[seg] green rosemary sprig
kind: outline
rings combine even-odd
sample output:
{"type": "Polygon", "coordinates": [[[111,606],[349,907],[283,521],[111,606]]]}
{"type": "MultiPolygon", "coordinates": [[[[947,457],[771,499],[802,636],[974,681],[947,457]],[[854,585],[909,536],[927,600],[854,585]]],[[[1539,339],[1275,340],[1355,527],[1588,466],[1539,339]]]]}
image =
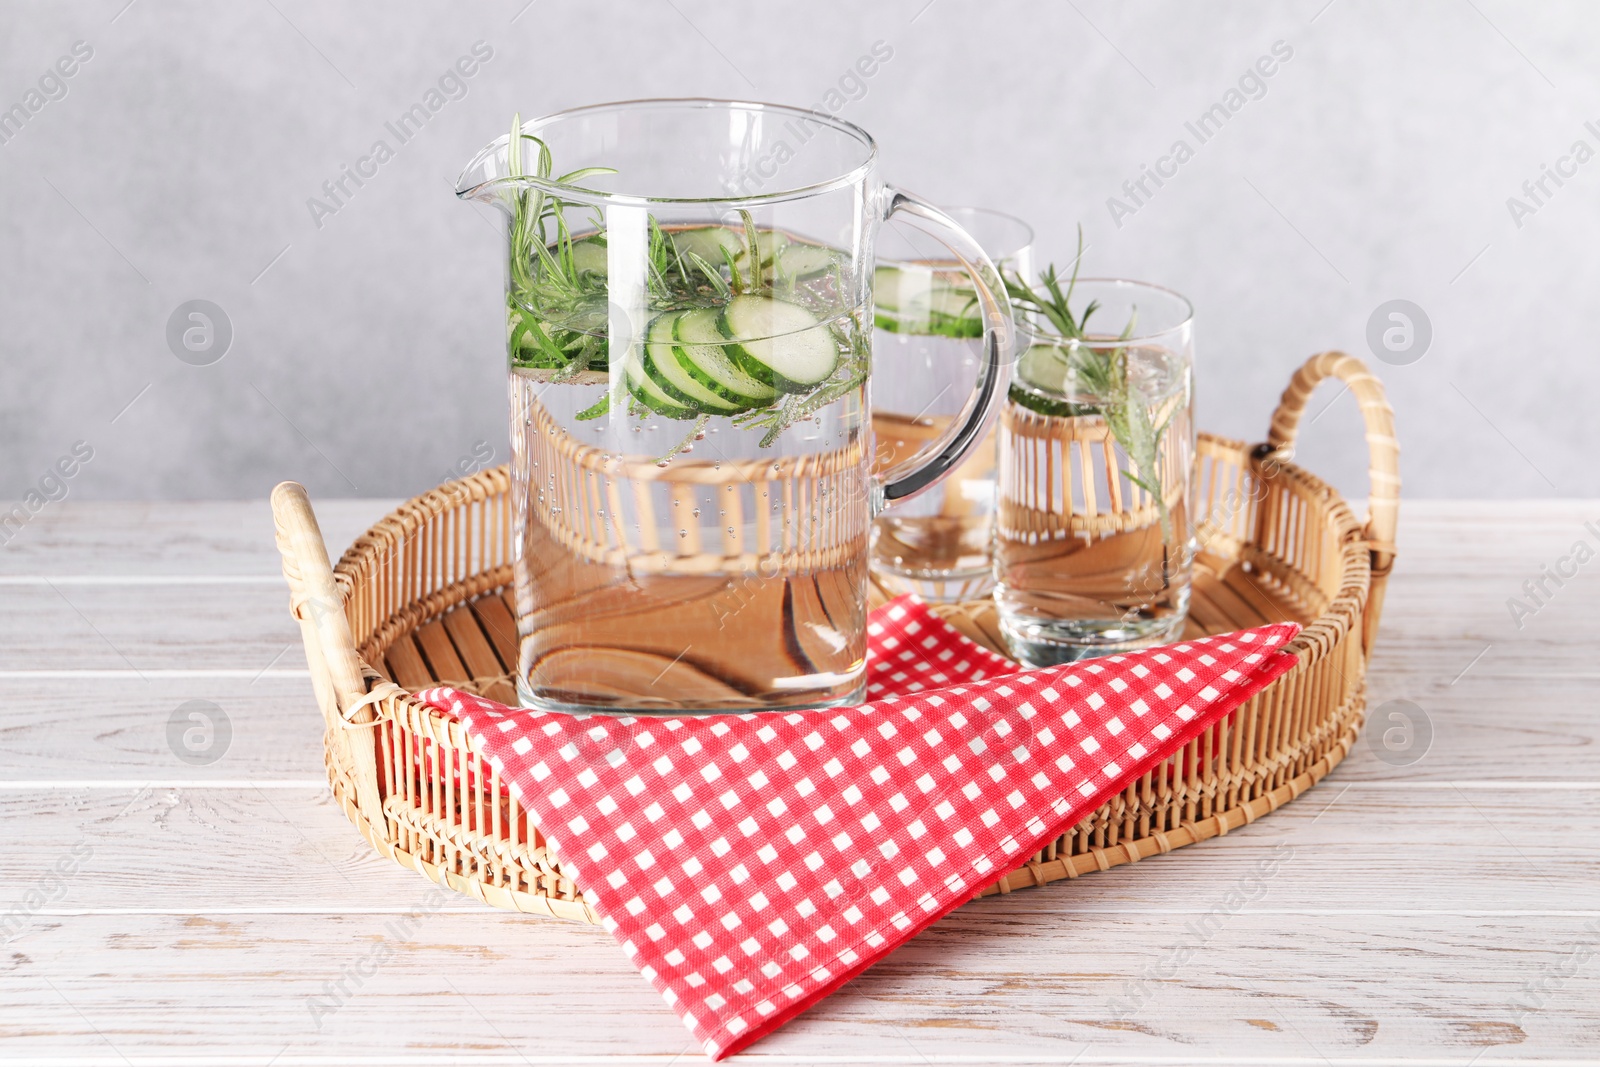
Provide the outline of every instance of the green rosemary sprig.
{"type": "MultiPolygon", "coordinates": [[[[586,369],[606,368],[606,340],[593,329],[604,322],[606,285],[604,277],[577,267],[574,255],[574,239],[565,219],[566,203],[539,188],[520,187],[514,193],[510,240],[509,345],[515,363],[556,371],[555,379],[566,379],[586,369]],[[563,328],[550,328],[549,322],[561,322],[563,328]]],[[[507,152],[508,175],[513,178],[525,176],[523,156],[526,141],[537,146],[533,176],[550,181],[554,161],[549,147],[541,138],[522,132],[520,115],[514,116],[507,152]]],[[[615,173],[611,168],[585,167],[553,179],[559,184],[571,184],[593,175],[615,173]]]]}
{"type": "MultiPolygon", "coordinates": [[[[593,249],[607,247],[604,219],[595,210],[590,231],[573,234],[566,219],[571,203],[538,187],[518,187],[513,190],[508,298],[508,341],[513,365],[548,372],[551,382],[569,381],[585,371],[609,371],[608,277],[593,265],[593,249]]],[[[713,263],[675,238],[650,214],[645,269],[646,298],[653,314],[724,305],[736,294],[770,295],[777,287],[824,304],[824,290],[785,274],[780,253],[785,242],[769,230],[765,238],[750,212],[741,210],[739,227],[727,227],[734,240],[719,247],[721,263],[713,263]]],[[[866,374],[866,353],[858,331],[851,331],[851,351],[831,378],[804,394],[785,396],[769,405],[735,415],[735,425],[765,429],[762,445],[771,445],[784,431],[859,387],[866,374]]],[[[534,145],[532,176],[552,184],[571,185],[593,175],[617,173],[610,167],[585,167],[554,178],[552,150],[541,138],[522,131],[520,115],[515,115],[508,145],[507,173],[510,178],[529,176],[523,153],[534,145]]],[[[645,419],[654,414],[635,402],[617,381],[614,389],[574,416],[584,422],[618,410],[645,419]]],[[[708,416],[699,417],[686,437],[661,457],[664,462],[685,449],[704,431],[708,416]]],[[[833,300],[846,291],[841,264],[835,262],[830,275],[833,300]]]]}
{"type": "MultiPolygon", "coordinates": [[[[1171,412],[1157,425],[1151,420],[1150,399],[1139,394],[1130,381],[1127,346],[1104,347],[1103,338],[1090,338],[1086,326],[1100,304],[1093,300],[1076,316],[1070,305],[1084,251],[1083,232],[1079,226],[1077,255],[1064,289],[1053,263],[1040,273],[1037,287],[1030,286],[1020,273],[1001,270],[1009,296],[1020,315],[1029,320],[1042,337],[1029,352],[1030,358],[1051,361],[1051,382],[1030,381],[1019,372],[1022,383],[1011,386],[1010,399],[1022,406],[1049,416],[1102,416],[1133,469],[1120,472],[1128,481],[1151,495],[1156,502],[1163,539],[1171,539],[1170,515],[1162,487],[1159,458],[1162,439],[1171,420],[1171,412]],[[1085,393],[1093,402],[1049,395],[1055,391],[1054,382],[1072,385],[1072,393],[1085,393]]],[[[1137,308],[1117,338],[1125,342],[1134,335],[1137,319],[1137,308]]]]}

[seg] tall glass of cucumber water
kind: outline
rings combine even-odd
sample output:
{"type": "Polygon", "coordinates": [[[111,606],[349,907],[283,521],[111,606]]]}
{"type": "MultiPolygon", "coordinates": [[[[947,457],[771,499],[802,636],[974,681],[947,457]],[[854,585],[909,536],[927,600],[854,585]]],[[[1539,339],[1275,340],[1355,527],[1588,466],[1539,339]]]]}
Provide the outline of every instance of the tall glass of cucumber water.
{"type": "Polygon", "coordinates": [[[1077,329],[1068,337],[1029,311],[1018,329],[1030,341],[1017,363],[997,433],[999,460],[994,549],[999,625],[1013,655],[1028,666],[1046,666],[1164,643],[1181,637],[1185,624],[1196,547],[1190,505],[1196,458],[1193,387],[1193,308],[1185,297],[1162,287],[1123,279],[1074,278],[1064,283],[1063,309],[1077,329]]]}
{"type": "Polygon", "coordinates": [[[864,695],[869,530],[875,516],[931,490],[984,439],[1004,394],[1014,342],[1009,302],[980,243],[938,209],[881,181],[873,139],[858,127],[821,113],[762,104],[694,99],[632,101],[579,108],[511,127],[467,165],[457,195],[500,208],[506,222],[504,315],[511,410],[511,515],[520,701],[547,710],[630,712],[793,709],[855,703],[864,695]],[[875,240],[889,218],[919,226],[971,280],[980,332],[975,384],[928,448],[906,461],[875,469],[869,416],[874,360],[871,315],[875,240]]]}
{"type": "MultiPolygon", "coordinates": [[[[880,233],[875,273],[873,424],[877,463],[887,467],[923,453],[946,432],[979,382],[983,359],[981,307],[970,277],[944,247],[923,231],[893,220],[880,233]]],[[[893,593],[913,592],[930,601],[956,601],[986,596],[992,591],[991,532],[996,490],[995,439],[990,433],[940,485],[874,520],[870,568],[880,584],[893,593]]],[[[945,212],[975,237],[998,268],[1031,277],[1033,231],[1024,221],[998,211],[959,206],[945,212]]]]}

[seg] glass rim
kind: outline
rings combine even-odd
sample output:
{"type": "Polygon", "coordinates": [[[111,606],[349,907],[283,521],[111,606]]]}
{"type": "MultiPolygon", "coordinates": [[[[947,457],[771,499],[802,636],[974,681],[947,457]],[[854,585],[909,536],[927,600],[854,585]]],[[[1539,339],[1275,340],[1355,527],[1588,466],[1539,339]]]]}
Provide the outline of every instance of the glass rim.
{"type": "Polygon", "coordinates": [[[817,110],[789,105],[706,97],[658,97],[605,102],[565,109],[521,123],[521,132],[536,134],[559,122],[601,113],[664,108],[774,113],[816,122],[855,139],[865,151],[864,158],[845,172],[802,186],[754,194],[682,197],[659,197],[628,193],[609,193],[526,175],[515,177],[507,175],[467,184],[468,177],[485,163],[508,150],[511,134],[502,134],[477,152],[462,171],[456,183],[456,195],[462,199],[476,199],[487,189],[510,186],[538,188],[573,203],[601,202],[637,206],[652,204],[703,204],[742,205],[775,202],[828,192],[855,184],[875,168],[879,149],[873,137],[857,124],[817,110]]]}
{"type": "MultiPolygon", "coordinates": [[[[1192,326],[1194,318],[1194,307],[1189,299],[1175,290],[1158,284],[1134,279],[1115,277],[1078,277],[1075,286],[1100,285],[1159,294],[1174,301],[1181,310],[1181,317],[1172,324],[1159,329],[1141,330],[1127,337],[1088,338],[1084,339],[1064,338],[1045,331],[1034,330],[1034,343],[1045,337],[1063,344],[1074,344],[1086,347],[1117,347],[1156,340],[1192,326]]],[[[1078,296],[1078,290],[1074,288],[1074,296],[1078,296]]]]}
{"type": "MultiPolygon", "coordinates": [[[[1019,217],[996,209],[971,205],[935,206],[960,224],[962,214],[987,216],[1021,228],[1025,238],[1019,242],[1009,242],[1003,250],[995,250],[984,246],[983,250],[997,265],[1001,260],[1008,259],[1033,246],[1037,235],[1031,224],[1019,217]]],[[[876,262],[891,264],[916,264],[942,266],[947,264],[953,267],[959,266],[959,259],[933,259],[897,256],[878,256],[876,262]]],[[[963,224],[962,228],[970,232],[970,228],[963,224]]]]}

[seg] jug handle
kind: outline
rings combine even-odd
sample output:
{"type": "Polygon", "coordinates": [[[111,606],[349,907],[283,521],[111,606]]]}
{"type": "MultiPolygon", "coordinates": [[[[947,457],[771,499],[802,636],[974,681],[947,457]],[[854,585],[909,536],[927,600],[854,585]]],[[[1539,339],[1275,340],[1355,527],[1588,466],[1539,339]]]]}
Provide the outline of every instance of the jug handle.
{"type": "Polygon", "coordinates": [[[887,186],[882,221],[902,215],[945,245],[973,280],[983,319],[982,359],[973,393],[952,426],[918,455],[874,476],[873,513],[908,500],[936,485],[959,464],[990,430],[1006,395],[1015,354],[1016,337],[1010,301],[995,266],[978,242],[941,210],[912,194],[887,186]]]}

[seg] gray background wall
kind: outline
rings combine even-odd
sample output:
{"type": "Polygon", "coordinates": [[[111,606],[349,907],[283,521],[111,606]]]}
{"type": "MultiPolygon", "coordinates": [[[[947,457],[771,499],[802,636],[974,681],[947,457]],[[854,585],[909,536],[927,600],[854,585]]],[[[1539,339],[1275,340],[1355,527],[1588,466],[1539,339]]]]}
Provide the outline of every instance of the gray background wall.
{"type": "MultiPolygon", "coordinates": [[[[715,94],[815,105],[878,39],[894,56],[840,112],[880,138],[887,176],[938,201],[999,206],[1034,221],[1044,257],[1069,257],[1076,222],[1086,225],[1092,270],[1162,281],[1197,303],[1202,426],[1256,440],[1290,371],[1306,354],[1335,345],[1368,356],[1368,318],[1386,300],[1412,300],[1432,323],[1429,349],[1408,365],[1375,363],[1399,412],[1406,492],[1413,496],[1599,496],[1595,299],[1600,283],[1600,160],[1590,161],[1517,225],[1506,202],[1581,139],[1600,150],[1600,11],[1579,1],[1515,5],[1509,0],[1079,3],[809,0],[805,4],[714,5],[704,0],[364,4],[277,0],[222,4],[111,0],[91,3],[7,3],[0,11],[0,110],[20,102],[79,40],[94,53],[0,150],[0,500],[7,507],[80,439],[95,455],[70,484],[74,497],[259,498],[280,478],[300,478],[318,495],[400,495],[422,490],[489,445],[506,456],[496,237],[490,218],[454,201],[449,187],[461,165],[519,109],[526,117],[600,99],[715,94]],[[306,204],[478,42],[494,51],[466,89],[319,228],[306,204]],[[1180,137],[1277,40],[1294,55],[1138,212],[1114,224],[1105,202],[1180,137]],[[226,357],[207,367],[180,363],[166,342],[168,316],[196,297],[220,304],[234,328],[226,357]]],[[[1354,402],[1321,394],[1301,457],[1351,493],[1363,490],[1364,469],[1354,402]]]]}

